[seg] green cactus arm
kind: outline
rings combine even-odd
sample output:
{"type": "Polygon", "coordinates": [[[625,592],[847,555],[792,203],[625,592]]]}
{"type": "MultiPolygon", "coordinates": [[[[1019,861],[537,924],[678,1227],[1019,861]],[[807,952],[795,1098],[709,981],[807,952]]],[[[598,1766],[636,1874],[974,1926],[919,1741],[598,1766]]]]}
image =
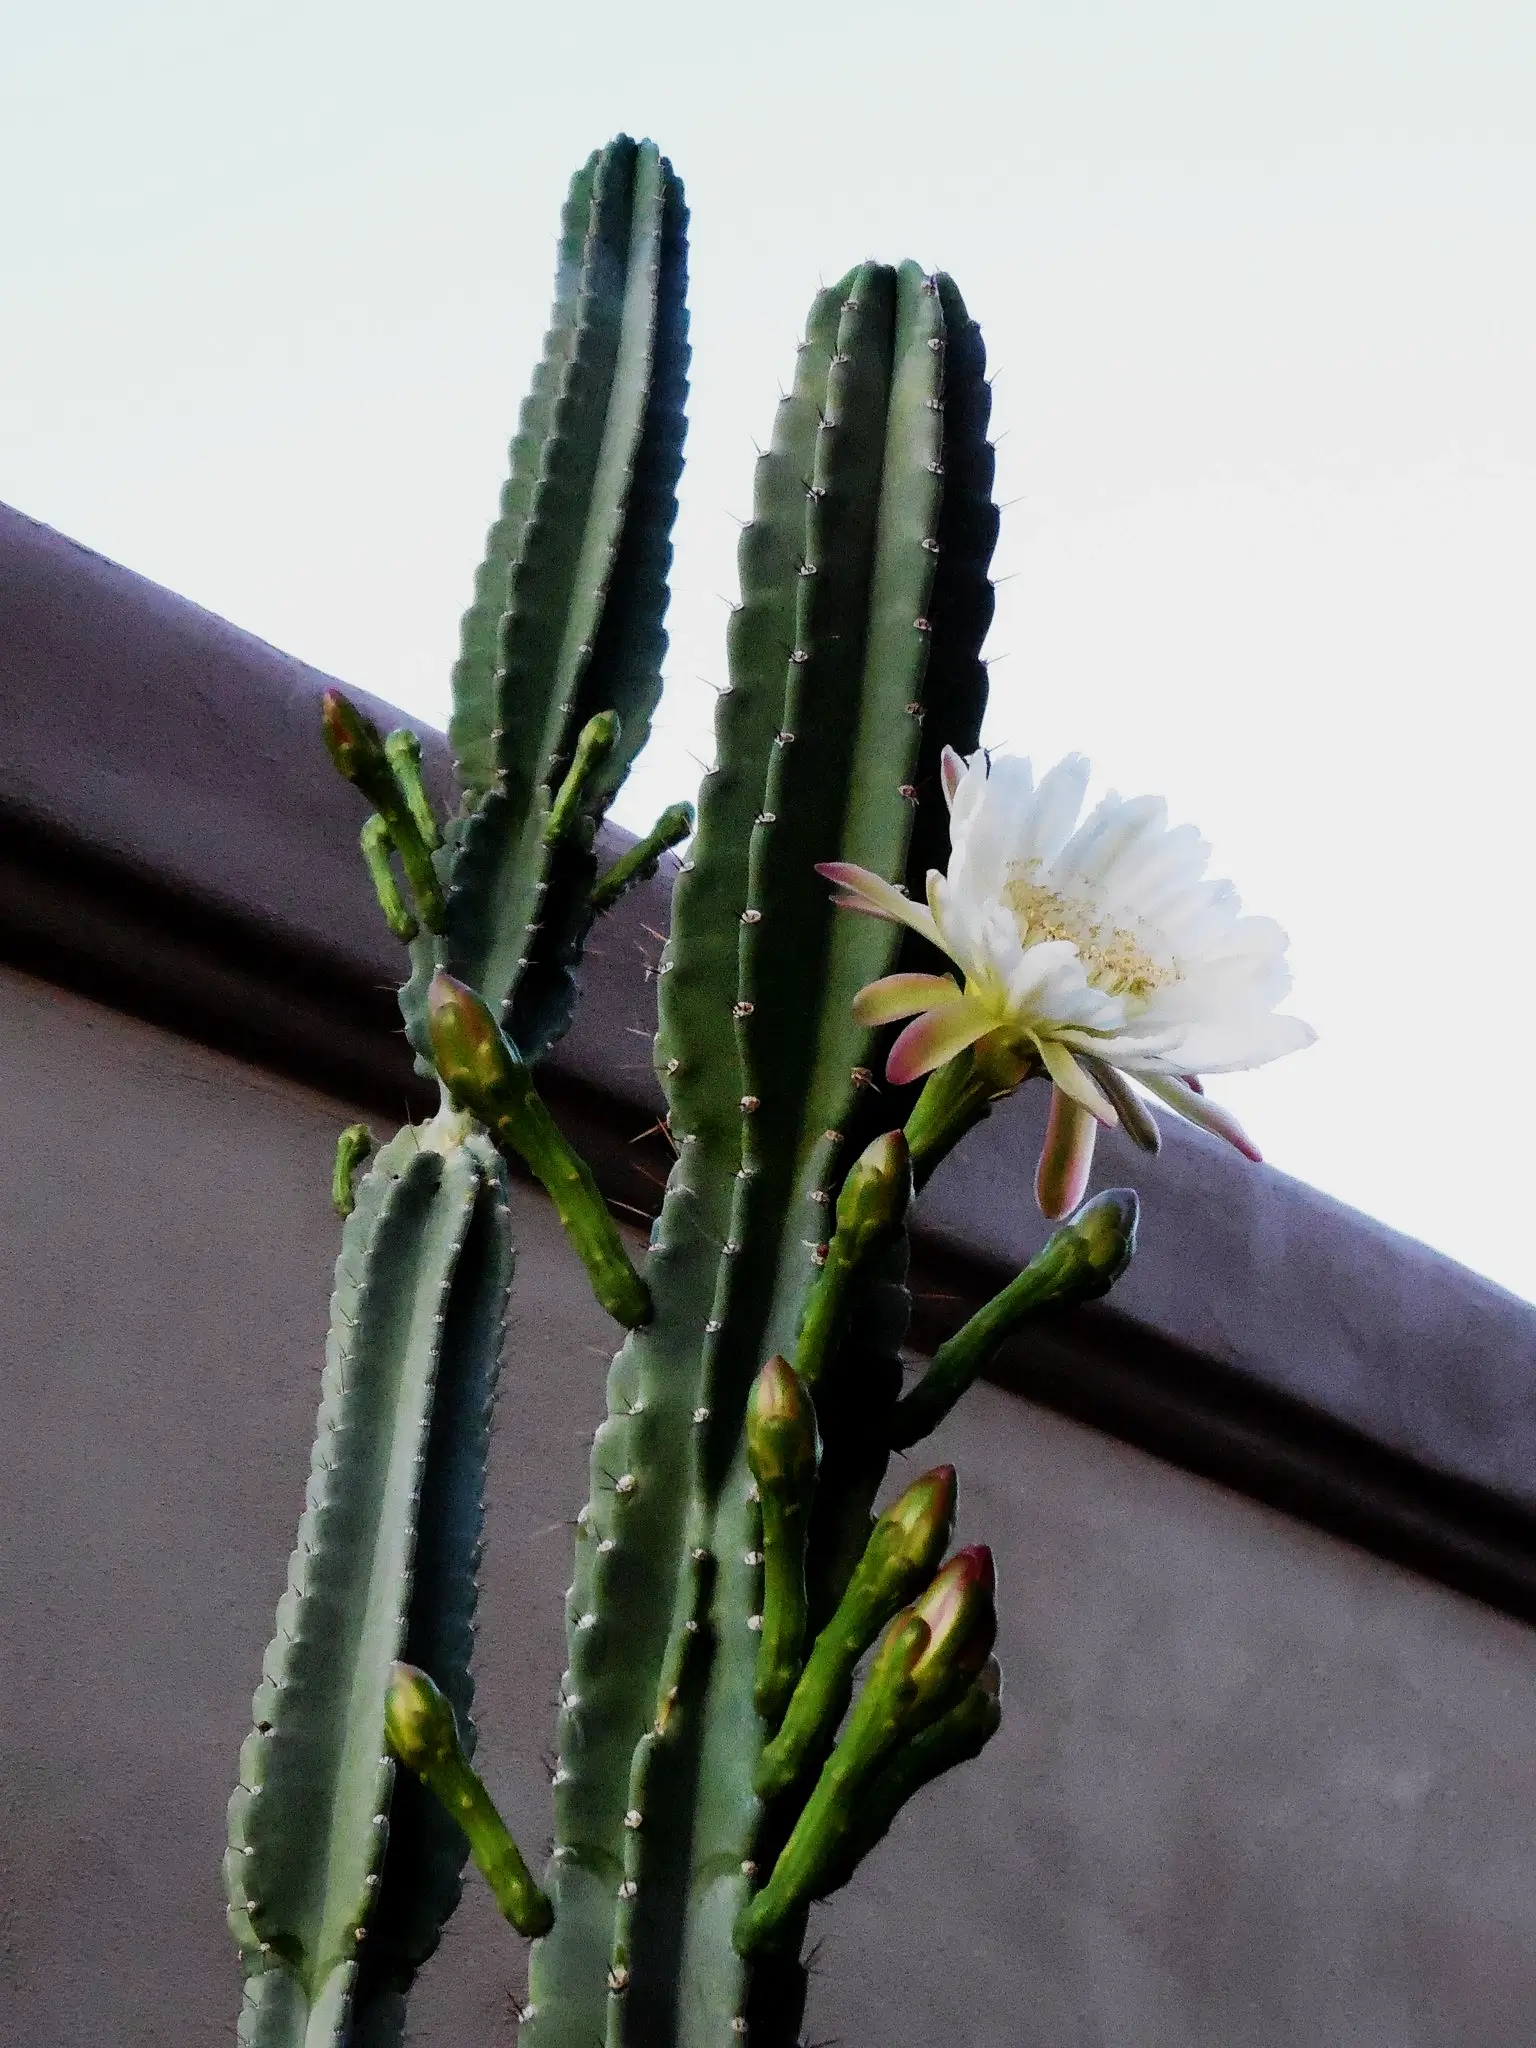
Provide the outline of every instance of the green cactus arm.
{"type": "Polygon", "coordinates": [[[231,1923],[252,1976],[288,1975],[295,1999],[267,1985],[248,2002],[247,2034],[287,2048],[315,2048],[331,2039],[322,2016],[343,2025],[384,1855],[392,1774],[382,1738],[383,1687],[406,1627],[422,1452],[441,1345],[445,1304],[480,1185],[480,1168],[459,1146],[441,1150],[408,1128],[377,1156],[344,1229],[316,1444],[300,1530],[241,1761],[241,1781],[231,1801],[225,1871],[231,1923]],[[304,2028],[282,2035],[283,2013],[302,2016],[304,2028]]]}
{"type": "Polygon", "coordinates": [[[938,1349],[919,1381],[899,1402],[892,1418],[889,1438],[892,1449],[908,1448],[929,1434],[942,1421],[1011,1335],[1043,1310],[1094,1300],[1109,1291],[1134,1256],[1139,1206],[1134,1190],[1103,1190],[1058,1228],[1018,1275],[938,1349]]]}
{"type": "Polygon", "coordinates": [[[683,841],[694,830],[695,818],[694,807],[684,800],[665,808],[651,829],[622,854],[592,887],[588,900],[591,911],[597,915],[612,907],[632,886],[654,873],[663,854],[683,841]]]}
{"type": "Polygon", "coordinates": [[[376,1148],[373,1135],[366,1123],[355,1123],[342,1131],[338,1137],[332,1175],[331,1194],[333,1208],[343,1220],[352,1213],[355,1203],[355,1181],[358,1173],[376,1148]]]}
{"type": "Polygon", "coordinates": [[[482,990],[499,1016],[510,1002],[509,1027],[528,1058],[538,1058],[569,1023],[573,970],[591,921],[592,854],[583,834],[546,846],[547,783],[564,779],[582,725],[598,713],[615,712],[623,732],[592,791],[593,816],[602,814],[646,735],[660,684],[667,574],[686,396],[686,211],[677,179],[653,145],[618,138],[577,178],[572,207],[586,208],[573,294],[569,268],[572,223],[568,215],[553,335],[514,451],[513,508],[503,512],[466,626],[452,731],[474,807],[454,825],[441,866],[449,879],[450,914],[441,947],[418,942],[401,1006],[413,1045],[426,1056],[425,990],[438,964],[482,990]],[[501,579],[494,677],[485,683],[487,590],[501,579]]]}
{"type": "Polygon", "coordinates": [[[466,1752],[452,1706],[424,1670],[398,1661],[392,1671],[385,1707],[385,1734],[391,1752],[419,1781],[467,1837],[475,1863],[486,1878],[505,1918],[523,1935],[538,1936],[553,1924],[549,1901],[535,1883],[506,1825],[466,1752]]]}
{"type": "MultiPolygon", "coordinates": [[[[452,1707],[467,1754],[475,1749],[473,1660],[485,1480],[492,1410],[504,1343],[513,1265],[506,1171],[490,1142],[472,1132],[461,1143],[481,1176],[445,1309],[417,1510],[411,1589],[402,1656],[428,1674],[452,1707]]],[[[458,1903],[467,1843],[460,1828],[408,1773],[396,1773],[388,1814],[389,1839],[357,1987],[353,2024],[360,2048],[390,2039],[390,2018],[416,1971],[436,1949],[442,1928],[458,1903]]]]}
{"type": "MultiPolygon", "coordinates": [[[[567,1618],[570,1662],[563,1684],[556,1800],[556,1852],[549,1875],[557,1923],[531,1955],[528,2048],[589,2048],[621,2016],[635,2023],[668,1995],[663,1973],[631,1985],[617,2007],[604,1982],[616,1948],[619,1885],[641,1882],[625,1865],[661,1849],[655,1830],[627,1829],[634,1761],[678,1670],[696,1687],[707,1674],[684,1653],[705,1630],[695,1552],[708,1534],[695,1471],[711,1416],[704,1389],[705,1358],[720,1336],[715,1300],[741,1156],[742,1082],[729,1028],[737,994],[739,917],[747,901],[748,845],[762,803],[767,757],[782,718],[786,648],[793,644],[795,569],[803,555],[805,496],[841,294],[836,288],[817,299],[791,391],[779,405],[771,446],[757,467],[754,519],[740,540],[742,601],[729,626],[733,681],[716,711],[717,767],[704,779],[696,836],[674,886],[672,931],[659,972],[657,1059],[678,1152],[646,1266],[656,1319],[630,1336],[610,1371],[607,1418],[593,1443],[591,1500],[581,1519],[567,1618]]],[[[674,1716],[657,1758],[696,1757],[695,1720],[674,1716]]],[[[674,1892],[661,1884],[656,1919],[665,1925],[674,1892]]],[[[751,1670],[744,1662],[746,1711],[751,1716],[751,1670]]]]}
{"type": "Polygon", "coordinates": [[[762,1798],[772,1800],[791,1790],[808,1770],[820,1762],[847,1709],[858,1663],[892,1617],[929,1582],[949,1541],[956,1507],[955,1468],[943,1465],[917,1479],[877,1522],[835,1615],[818,1636],[778,1732],[761,1755],[755,1784],[762,1798]]]}

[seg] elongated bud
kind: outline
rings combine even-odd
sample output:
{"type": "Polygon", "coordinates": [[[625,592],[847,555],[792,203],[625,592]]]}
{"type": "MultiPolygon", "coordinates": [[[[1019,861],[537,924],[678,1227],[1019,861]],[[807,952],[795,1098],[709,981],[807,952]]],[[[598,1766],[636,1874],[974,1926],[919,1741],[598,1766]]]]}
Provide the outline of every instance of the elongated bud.
{"type": "Polygon", "coordinates": [[[587,1166],[563,1136],[537,1091],[531,1073],[479,994],[439,968],[428,989],[429,1036],[439,1077],[455,1103],[485,1124],[499,1147],[520,1157],[546,1189],[570,1241],[584,1263],[599,1303],[625,1327],[634,1328],[651,1318],[649,1290],[636,1271],[620,1232],[587,1166]]]}
{"type": "Polygon", "coordinates": [[[873,1140],[850,1168],[836,1203],[834,1233],[821,1271],[807,1304],[796,1349],[795,1365],[813,1392],[838,1353],[858,1296],[858,1284],[871,1259],[899,1233],[905,1221],[913,1190],[910,1156],[905,1135],[897,1129],[873,1140]]]}
{"type": "Polygon", "coordinates": [[[589,896],[589,905],[595,914],[610,908],[628,889],[655,872],[662,854],[685,839],[694,830],[695,816],[693,806],[685,801],[670,806],[661,813],[652,829],[625,852],[593,887],[589,896]]]}
{"type": "Polygon", "coordinates": [[[393,1756],[422,1782],[464,1832],[474,1860],[486,1878],[506,1919],[521,1933],[534,1938],[548,1932],[554,1920],[551,1904],[532,1876],[462,1744],[453,1708],[427,1673],[407,1663],[394,1664],[385,1702],[385,1737],[393,1756]]]}
{"type": "Polygon", "coordinates": [[[390,731],[384,741],[384,752],[398,790],[425,848],[430,851],[441,845],[441,832],[422,778],[422,747],[418,735],[407,727],[390,731]]]}
{"type": "Polygon", "coordinates": [[[798,1376],[782,1357],[775,1356],[763,1366],[749,1396],[746,1425],[747,1459],[758,1489],[762,1520],[764,1572],[761,1634],[755,1690],[756,1710],[771,1727],[777,1726],[799,1676],[807,1616],[805,1565],[807,1536],[819,1455],[814,1407],[798,1376]]]}
{"type": "Polygon", "coordinates": [[[326,747],[336,768],[345,778],[358,786],[381,811],[387,806],[379,801],[379,792],[393,789],[393,779],[379,730],[339,689],[327,689],[322,696],[322,729],[326,747]]]}
{"type": "Polygon", "coordinates": [[[607,709],[587,721],[577,738],[570,766],[551,807],[544,833],[545,844],[553,846],[573,836],[585,821],[590,826],[590,808],[605,769],[621,736],[621,723],[616,712],[607,709]]]}
{"type": "Polygon", "coordinates": [[[1135,1250],[1140,1201],[1132,1189],[1102,1191],[1059,1228],[1017,1277],[939,1348],[922,1379],[896,1404],[889,1441],[893,1449],[909,1447],[932,1431],[994,1357],[1002,1344],[1039,1312],[1092,1300],[1106,1294],[1128,1267],[1135,1250]]]}
{"type": "Polygon", "coordinates": [[[756,1790],[765,1798],[775,1797],[797,1782],[823,1752],[847,1710],[858,1663],[885,1624],[929,1582],[949,1542],[956,1508],[957,1483],[954,1466],[943,1465],[919,1477],[878,1520],[834,1616],[818,1637],[791,1699],[778,1735],[765,1749],[756,1774],[756,1790]]]}
{"type": "Polygon", "coordinates": [[[357,1173],[374,1150],[375,1141],[369,1127],[362,1122],[348,1127],[339,1135],[333,1167],[332,1188],[332,1203],[338,1215],[344,1218],[352,1213],[355,1203],[354,1183],[357,1173]]]}
{"type": "Polygon", "coordinates": [[[996,1638],[995,1567],[989,1547],[982,1545],[964,1547],[947,1563],[909,1611],[927,1623],[929,1640],[913,1668],[917,1725],[925,1724],[951,1705],[986,1664],[996,1638]]]}
{"type": "Polygon", "coordinates": [[[492,1127],[517,1091],[521,1060],[478,993],[440,968],[430,982],[427,1000],[431,1046],[438,1074],[455,1102],[492,1127]]]}
{"type": "Polygon", "coordinates": [[[360,831],[360,844],[365,864],[390,931],[406,944],[417,936],[419,925],[398,887],[391,865],[391,859],[395,849],[390,827],[382,815],[375,813],[368,817],[360,831]]]}

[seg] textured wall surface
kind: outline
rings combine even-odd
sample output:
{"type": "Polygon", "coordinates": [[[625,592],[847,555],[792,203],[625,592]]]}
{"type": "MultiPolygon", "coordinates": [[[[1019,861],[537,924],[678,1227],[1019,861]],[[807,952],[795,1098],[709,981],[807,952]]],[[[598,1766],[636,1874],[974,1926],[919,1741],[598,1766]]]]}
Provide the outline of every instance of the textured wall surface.
{"type": "MultiPolygon", "coordinates": [[[[824,1914],[810,2037],[873,2048],[1335,2048],[1528,2048],[1536,1982],[1536,1636],[1521,1624],[993,1387],[979,1387],[940,1440],[963,1468],[962,1532],[998,1550],[1009,1713],[988,1757],[924,1796],[848,1894],[824,1914]]],[[[231,2037],[238,1985],[217,1872],[226,1797],[301,1498],[337,1226],[326,1201],[331,1145],[350,1108],[36,981],[0,974],[0,1709],[0,2041],[36,2048],[188,2048],[231,2037]]],[[[482,1764],[531,1850],[549,1825],[541,1764],[561,1661],[560,1599],[609,1335],[540,1200],[516,1203],[522,1254],[495,1449],[482,1667],[482,1764]]],[[[416,2000],[414,2038],[429,2048],[510,2044],[521,1952],[474,1886],[416,2000]]]]}

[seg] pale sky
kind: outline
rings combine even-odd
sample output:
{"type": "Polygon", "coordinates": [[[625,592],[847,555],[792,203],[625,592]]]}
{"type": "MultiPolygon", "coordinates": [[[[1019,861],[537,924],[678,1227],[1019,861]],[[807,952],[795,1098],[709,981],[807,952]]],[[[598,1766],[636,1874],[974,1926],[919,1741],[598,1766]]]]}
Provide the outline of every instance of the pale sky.
{"type": "Polygon", "coordinates": [[[1291,932],[1296,1009],[1320,1030],[1311,1052],[1220,1086],[1274,1163],[1535,1298],[1536,1265],[1522,1180],[1536,1125],[1520,1032],[1536,991],[1529,821],[1536,635],[1536,6],[1488,0],[1046,0],[642,6],[243,0],[0,2],[0,497],[325,669],[442,723],[458,622],[547,310],[557,213],[570,170],[616,129],[655,136],[685,177],[693,210],[694,389],[663,715],[620,813],[636,826],[697,781],[753,460],[816,284],[869,254],[952,271],[989,338],[1004,515],[989,740],[1044,763],[1079,747],[1124,795],[1158,789],[1215,844],[1214,868],[1291,932]]]}

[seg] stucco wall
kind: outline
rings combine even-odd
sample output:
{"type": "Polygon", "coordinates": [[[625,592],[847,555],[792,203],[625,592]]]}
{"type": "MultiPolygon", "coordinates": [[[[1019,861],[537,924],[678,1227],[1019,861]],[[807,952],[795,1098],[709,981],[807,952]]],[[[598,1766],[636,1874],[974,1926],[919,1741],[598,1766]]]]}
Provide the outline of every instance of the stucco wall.
{"type": "MultiPolygon", "coordinates": [[[[962,1528],[998,1550],[1008,1717],[988,1756],[926,1795],[823,1923],[809,2034],[859,2048],[1356,2048],[1527,2048],[1536,1983],[1536,1635],[1516,1621],[995,1387],[977,1388],[936,1445],[963,1469],[962,1528]]],[[[0,1500],[0,2040],[33,2048],[186,2048],[229,2037],[238,1991],[218,1880],[223,1808],[301,1497],[336,1228],[326,1200],[331,1146],[351,1107],[35,980],[0,973],[0,1500]]],[[[482,1760],[493,1788],[531,1847],[549,1827],[542,1765],[562,1655],[560,1599],[609,1336],[539,1198],[514,1204],[522,1255],[494,1455],[482,1653],[482,1760]]],[[[413,2003],[415,2040],[471,2048],[511,2042],[521,1951],[475,1886],[413,2003]]]]}

